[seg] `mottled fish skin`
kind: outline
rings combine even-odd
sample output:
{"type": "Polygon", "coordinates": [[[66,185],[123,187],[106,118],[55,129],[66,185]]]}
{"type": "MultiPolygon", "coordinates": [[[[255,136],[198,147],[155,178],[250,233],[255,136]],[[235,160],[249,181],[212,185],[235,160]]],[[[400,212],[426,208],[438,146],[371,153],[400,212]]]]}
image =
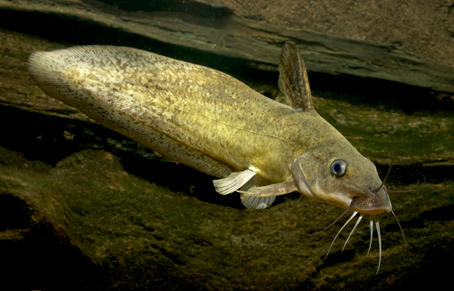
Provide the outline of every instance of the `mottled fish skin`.
{"type": "Polygon", "coordinates": [[[296,156],[329,138],[346,140],[343,136],[314,111],[305,114],[265,97],[239,81],[219,71],[132,48],[108,46],[83,46],[49,52],[36,52],[30,58],[30,71],[37,84],[49,95],[79,109],[96,121],[153,149],[169,159],[190,166],[215,177],[226,177],[230,172],[250,168],[265,179],[274,182],[285,181],[290,175],[289,166],[296,156]]]}
{"type": "Polygon", "coordinates": [[[379,270],[381,259],[381,237],[377,214],[389,212],[397,222],[386,187],[379,177],[375,165],[361,154],[333,127],[316,113],[314,108],[304,61],[294,45],[287,42],[282,48],[279,69],[279,87],[290,100],[292,107],[281,104],[263,96],[239,81],[216,70],[176,60],[133,48],[106,46],[83,46],[49,52],[37,52],[31,55],[29,61],[29,70],[38,86],[51,96],[79,109],[96,121],[141,143],[173,161],[181,163],[218,178],[213,183],[218,193],[225,195],[236,191],[241,193],[241,201],[247,208],[262,209],[269,207],[277,196],[297,191],[316,201],[331,204],[354,212],[347,223],[360,213],[354,230],[365,214],[371,214],[371,239],[375,221],[379,242],[379,270]]]}
{"type": "MultiPolygon", "coordinates": [[[[173,161],[184,164],[221,179],[214,181],[216,190],[224,195],[236,190],[247,191],[242,197],[243,204],[248,195],[265,198],[297,191],[317,201],[334,205],[345,209],[349,207],[354,197],[360,197],[353,210],[373,214],[391,210],[391,204],[384,188],[377,193],[370,191],[382,183],[372,162],[363,156],[333,127],[314,111],[304,63],[294,45],[285,44],[281,56],[279,86],[292,102],[293,108],[265,97],[239,81],[219,71],[132,48],[109,46],[84,46],[47,52],[37,52],[31,55],[29,61],[29,70],[37,85],[51,96],[79,109],[96,121],[141,143],[173,161]],[[332,174],[330,167],[337,158],[348,162],[348,172],[340,178],[332,174]],[[246,182],[255,175],[260,177],[256,186],[246,182]],[[244,189],[243,184],[248,184],[249,189],[244,189]]],[[[254,205],[244,204],[248,207],[256,208],[260,202],[254,205]]]]}

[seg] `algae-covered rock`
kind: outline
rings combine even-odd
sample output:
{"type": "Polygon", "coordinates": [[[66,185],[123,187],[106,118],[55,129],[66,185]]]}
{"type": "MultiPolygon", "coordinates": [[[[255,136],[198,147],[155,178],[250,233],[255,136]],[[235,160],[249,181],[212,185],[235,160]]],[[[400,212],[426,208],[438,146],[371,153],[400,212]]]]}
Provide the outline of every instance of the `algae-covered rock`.
{"type": "MultiPolygon", "coordinates": [[[[454,187],[452,182],[425,185],[421,190],[408,196],[393,196],[394,208],[405,230],[408,244],[406,252],[399,229],[389,216],[381,216],[383,244],[382,266],[378,275],[374,275],[378,261],[376,238],[370,255],[365,257],[368,245],[368,223],[363,223],[347,245],[345,252],[341,254],[342,238],[335,244],[331,255],[323,262],[324,256],[336,230],[317,233],[340,213],[339,209],[312,201],[298,195],[283,199],[275,206],[263,211],[243,210],[238,202],[232,206],[222,205],[222,198],[216,202],[205,201],[207,195],[216,195],[215,190],[203,189],[203,193],[198,193],[197,185],[192,191],[176,192],[126,172],[117,156],[102,150],[82,150],[62,160],[54,167],[21,168],[11,165],[0,165],[0,189],[3,195],[12,195],[26,202],[27,208],[31,209],[30,229],[46,222],[58,236],[66,240],[96,265],[112,274],[111,283],[116,288],[168,289],[179,290],[190,286],[208,290],[231,289],[256,289],[263,290],[323,288],[335,290],[339,283],[348,288],[361,285],[372,289],[386,287],[394,282],[402,282],[401,276],[408,280],[418,279],[418,271],[430,268],[433,275],[441,275],[434,270],[443,271],[443,261],[431,266],[431,260],[446,260],[453,237],[452,194],[454,187]]],[[[176,164],[172,168],[148,169],[153,172],[165,171],[166,175],[181,174],[176,164]]],[[[3,156],[13,156],[12,152],[2,151],[3,156]]]]}

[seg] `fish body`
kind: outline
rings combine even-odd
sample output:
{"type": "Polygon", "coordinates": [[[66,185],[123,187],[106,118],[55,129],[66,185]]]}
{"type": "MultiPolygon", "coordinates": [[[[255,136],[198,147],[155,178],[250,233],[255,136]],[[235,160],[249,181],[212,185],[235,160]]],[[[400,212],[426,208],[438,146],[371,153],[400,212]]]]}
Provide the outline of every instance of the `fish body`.
{"type": "MultiPolygon", "coordinates": [[[[332,151],[344,151],[343,156],[349,156],[345,151],[357,152],[341,134],[313,110],[303,112],[265,97],[239,81],[219,71],[132,48],[109,46],[83,46],[49,52],[36,52],[30,58],[30,71],[37,84],[51,96],[79,109],[94,120],[147,146],[170,160],[188,165],[215,177],[224,178],[234,172],[250,169],[266,183],[280,183],[291,177],[291,165],[295,158],[321,144],[332,143],[332,147],[343,147],[332,151]]],[[[343,200],[342,196],[326,199],[311,194],[311,198],[339,206],[339,200],[343,200]]]]}
{"type": "Polygon", "coordinates": [[[94,120],[143,144],[170,160],[187,165],[212,176],[219,178],[213,182],[217,192],[224,195],[237,191],[241,193],[242,203],[249,208],[263,209],[271,205],[276,196],[297,191],[314,200],[334,205],[361,214],[370,213],[376,221],[376,215],[386,211],[393,213],[387,190],[380,179],[373,163],[358,152],[345,137],[319,115],[313,107],[310,89],[304,62],[294,46],[287,42],[281,51],[279,87],[292,103],[291,107],[265,97],[239,81],[219,71],[132,48],[109,46],[84,46],[47,52],[35,52],[29,58],[29,71],[39,87],[51,96],[79,109],[94,120]]]}
{"type": "MultiPolygon", "coordinates": [[[[137,141],[142,143],[171,160],[194,166],[189,162],[185,162],[186,153],[174,149],[174,143],[188,146],[191,150],[216,161],[210,163],[219,165],[209,165],[197,167],[201,172],[220,178],[233,171],[243,170],[252,167],[265,178],[274,182],[282,181],[289,176],[288,164],[297,155],[317,142],[317,135],[311,134],[309,129],[299,125],[310,122],[317,114],[301,115],[290,107],[267,98],[231,77],[219,71],[131,48],[107,46],[86,46],[51,52],[37,52],[30,57],[30,70],[36,81],[44,91],[70,105],[79,109],[96,121],[137,141]],[[40,74],[43,70],[55,74],[40,74]],[[162,134],[171,141],[165,140],[162,134]]],[[[330,125],[326,123],[325,130],[330,130],[330,125]]]]}

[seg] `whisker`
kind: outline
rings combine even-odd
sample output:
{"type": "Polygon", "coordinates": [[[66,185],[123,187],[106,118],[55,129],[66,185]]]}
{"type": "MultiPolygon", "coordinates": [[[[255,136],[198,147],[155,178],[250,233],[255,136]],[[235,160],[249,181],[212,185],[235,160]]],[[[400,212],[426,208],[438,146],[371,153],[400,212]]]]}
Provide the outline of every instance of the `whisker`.
{"type": "Polygon", "coordinates": [[[422,184],[415,189],[410,190],[398,191],[389,191],[389,190],[386,192],[391,193],[406,193],[413,192],[418,190],[423,187],[426,182],[426,179],[424,175],[423,174],[424,182],[422,184]]]}
{"type": "Polygon", "coordinates": [[[366,257],[367,257],[371,249],[373,236],[373,224],[372,215],[370,215],[370,242],[368,251],[366,255],[366,257]]]}
{"type": "Polygon", "coordinates": [[[378,219],[375,215],[376,221],[376,227],[378,236],[379,246],[379,262],[376,275],[377,274],[378,274],[380,268],[381,262],[382,247],[381,238],[380,228],[378,219]]]}
{"type": "Polygon", "coordinates": [[[399,227],[404,240],[405,249],[406,251],[407,242],[406,244],[406,239],[403,228],[402,229],[401,225],[398,220],[397,217],[393,211],[390,211],[390,212],[393,217],[395,221],[399,227]]]}
{"type": "Polygon", "coordinates": [[[319,233],[322,232],[326,230],[332,226],[338,221],[348,212],[354,207],[358,198],[356,197],[354,197],[351,202],[350,206],[335,220],[328,226],[322,230],[315,233],[319,233]]]}
{"type": "Polygon", "coordinates": [[[352,230],[349,235],[344,244],[343,248],[342,249],[342,253],[344,250],[346,245],[349,240],[349,239],[362,219],[363,217],[363,216],[361,213],[360,215],[352,230]]]}
{"type": "Polygon", "coordinates": [[[340,229],[336,235],[332,242],[324,259],[322,260],[325,260],[329,254],[330,251],[334,243],[338,236],[347,224],[356,216],[358,212],[355,211],[347,221],[340,229]]]}
{"type": "Polygon", "coordinates": [[[391,163],[386,175],[384,179],[378,188],[374,190],[370,190],[374,193],[377,193],[384,185],[384,184],[386,181],[390,173],[391,169],[393,165],[393,161],[391,161],[391,163]]]}
{"type": "Polygon", "coordinates": [[[391,193],[408,193],[416,191],[420,189],[420,187],[418,187],[418,188],[410,190],[402,190],[404,191],[398,190],[396,191],[392,190],[394,191],[389,191],[389,190],[386,192],[391,193]]]}

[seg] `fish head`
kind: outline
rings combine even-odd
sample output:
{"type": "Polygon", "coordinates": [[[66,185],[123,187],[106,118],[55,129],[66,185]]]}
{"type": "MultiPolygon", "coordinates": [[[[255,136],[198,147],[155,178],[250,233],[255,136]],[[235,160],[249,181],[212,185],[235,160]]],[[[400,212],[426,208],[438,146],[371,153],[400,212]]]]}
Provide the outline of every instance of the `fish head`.
{"type": "Polygon", "coordinates": [[[372,214],[378,214],[392,211],[392,205],[390,201],[388,193],[379,176],[376,168],[372,161],[360,154],[349,142],[344,139],[337,139],[324,142],[313,148],[308,150],[294,160],[291,169],[292,175],[299,191],[314,200],[340,207],[345,209],[351,207],[351,210],[361,213],[372,214]]]}

